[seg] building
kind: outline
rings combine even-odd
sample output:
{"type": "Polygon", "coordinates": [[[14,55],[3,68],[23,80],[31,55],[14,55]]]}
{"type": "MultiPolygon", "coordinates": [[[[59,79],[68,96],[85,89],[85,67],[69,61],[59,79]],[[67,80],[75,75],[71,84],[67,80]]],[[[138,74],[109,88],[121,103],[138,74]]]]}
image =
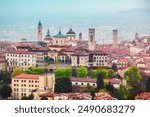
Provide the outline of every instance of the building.
{"type": "MultiPolygon", "coordinates": [[[[78,86],[83,87],[90,86],[97,87],[96,79],[90,78],[71,78],[72,83],[74,86],[78,86]]],[[[114,88],[118,89],[121,82],[121,80],[116,78],[107,78],[109,79],[105,79],[104,81],[109,82],[114,86],[114,88]]]]}
{"type": "Polygon", "coordinates": [[[2,71],[6,71],[7,66],[7,62],[5,58],[0,58],[0,73],[2,71]]]}
{"type": "Polygon", "coordinates": [[[82,41],[82,33],[79,33],[79,40],[82,41]]]}
{"type": "MultiPolygon", "coordinates": [[[[48,91],[54,92],[55,79],[55,75],[53,74],[46,74],[40,75],[30,74],[26,74],[22,73],[22,74],[16,76],[12,78],[12,97],[15,99],[21,99],[21,97],[25,96],[29,96],[31,93],[36,91],[37,90],[45,91],[46,92],[50,92],[48,91]]],[[[40,93],[39,91],[38,94],[40,93]]],[[[34,94],[36,94],[35,92],[34,94]]],[[[36,98],[36,95],[35,96],[36,98]]]]}
{"type": "Polygon", "coordinates": [[[66,34],[67,40],[75,40],[76,38],[76,34],[72,29],[71,27],[70,29],[66,34]]]}
{"type": "Polygon", "coordinates": [[[60,32],[62,31],[59,31],[59,33],[53,36],[53,45],[57,45],[62,46],[63,45],[67,45],[67,37],[60,32]]]}
{"type": "Polygon", "coordinates": [[[12,44],[6,41],[0,41],[0,52],[5,52],[10,50],[12,45],[12,44]]]}
{"type": "Polygon", "coordinates": [[[113,48],[117,48],[118,46],[118,31],[117,30],[113,30],[113,40],[112,38],[113,44],[113,48]]]}
{"type": "Polygon", "coordinates": [[[30,67],[36,67],[36,53],[27,51],[23,51],[13,50],[15,51],[10,51],[6,53],[6,58],[8,66],[7,65],[7,70],[9,71],[13,71],[16,67],[20,67],[22,70],[26,69],[30,67]]]}
{"type": "Polygon", "coordinates": [[[44,39],[44,42],[48,44],[52,45],[52,37],[51,37],[49,29],[48,29],[47,33],[44,39]]]}
{"type": "Polygon", "coordinates": [[[37,34],[38,41],[42,41],[43,37],[42,36],[42,25],[41,21],[39,21],[38,28],[38,36],[37,34]]]}
{"type": "Polygon", "coordinates": [[[102,92],[97,93],[95,94],[96,98],[96,100],[117,100],[117,99],[113,97],[108,93],[102,92]]]}
{"type": "Polygon", "coordinates": [[[62,93],[56,94],[58,93],[54,93],[48,92],[50,93],[41,94],[40,97],[45,97],[49,99],[47,100],[91,100],[92,98],[92,97],[90,93],[62,93]]]}
{"type": "Polygon", "coordinates": [[[89,50],[94,50],[96,48],[95,35],[95,29],[94,28],[90,28],[89,31],[89,37],[88,42],[89,50]]]}

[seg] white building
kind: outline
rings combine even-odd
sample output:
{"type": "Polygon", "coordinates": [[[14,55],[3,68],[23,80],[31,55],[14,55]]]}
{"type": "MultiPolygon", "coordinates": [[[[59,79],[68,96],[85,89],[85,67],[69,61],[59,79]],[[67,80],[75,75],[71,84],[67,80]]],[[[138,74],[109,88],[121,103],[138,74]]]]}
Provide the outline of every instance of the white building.
{"type": "Polygon", "coordinates": [[[22,70],[26,69],[30,67],[36,67],[36,53],[27,51],[18,51],[14,50],[16,51],[11,51],[6,53],[6,58],[8,65],[7,69],[8,71],[12,71],[17,67],[21,68],[22,70]]]}

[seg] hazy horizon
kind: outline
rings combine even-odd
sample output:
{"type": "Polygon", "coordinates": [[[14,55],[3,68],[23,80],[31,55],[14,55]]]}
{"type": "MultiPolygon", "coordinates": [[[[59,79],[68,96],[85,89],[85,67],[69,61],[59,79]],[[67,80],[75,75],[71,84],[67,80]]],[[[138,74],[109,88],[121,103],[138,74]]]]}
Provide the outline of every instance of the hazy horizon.
{"type": "Polygon", "coordinates": [[[148,0],[90,0],[62,0],[64,1],[56,0],[31,0],[33,1],[25,0],[2,0],[0,3],[0,31],[1,35],[0,36],[0,40],[5,40],[14,41],[18,40],[22,38],[26,38],[30,40],[36,40],[37,32],[37,25],[39,20],[41,20],[43,25],[43,35],[44,37],[48,28],[50,29],[51,35],[55,35],[58,31],[59,27],[64,34],[72,27],[74,31],[78,34],[79,32],[83,32],[84,39],[87,39],[88,28],[92,27],[96,28],[96,34],[97,40],[101,39],[110,40],[111,38],[112,29],[118,29],[119,33],[119,40],[125,40],[125,39],[129,40],[133,39],[135,33],[137,32],[141,35],[150,35],[150,8],[149,10],[150,1],[148,0]]]}

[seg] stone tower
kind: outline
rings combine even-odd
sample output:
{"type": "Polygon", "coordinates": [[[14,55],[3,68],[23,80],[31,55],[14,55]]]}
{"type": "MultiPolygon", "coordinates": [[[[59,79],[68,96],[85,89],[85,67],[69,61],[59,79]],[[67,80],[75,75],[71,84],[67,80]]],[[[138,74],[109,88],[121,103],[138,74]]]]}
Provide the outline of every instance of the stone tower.
{"type": "Polygon", "coordinates": [[[41,21],[39,21],[38,28],[38,41],[42,41],[42,25],[41,21]]]}
{"type": "Polygon", "coordinates": [[[135,35],[135,39],[136,41],[139,37],[139,34],[137,32],[135,35]]]}
{"type": "Polygon", "coordinates": [[[117,48],[118,46],[118,31],[117,30],[113,30],[113,35],[112,39],[113,43],[113,48],[117,48]]]}
{"type": "Polygon", "coordinates": [[[79,40],[82,41],[82,33],[79,33],[79,40]]]}
{"type": "Polygon", "coordinates": [[[95,29],[94,28],[90,28],[89,31],[89,37],[88,42],[89,50],[94,50],[96,46],[95,37],[95,29]]]}

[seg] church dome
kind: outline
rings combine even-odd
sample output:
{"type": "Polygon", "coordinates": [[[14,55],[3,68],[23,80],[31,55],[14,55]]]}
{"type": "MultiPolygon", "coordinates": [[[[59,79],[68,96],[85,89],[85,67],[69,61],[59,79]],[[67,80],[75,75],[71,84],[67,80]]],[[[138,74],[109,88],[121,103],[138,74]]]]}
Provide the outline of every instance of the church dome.
{"type": "Polygon", "coordinates": [[[59,33],[53,36],[55,38],[66,38],[66,36],[61,33],[61,31],[59,31],[59,33]]]}
{"type": "Polygon", "coordinates": [[[71,29],[66,33],[69,34],[75,34],[75,32],[71,29]]]}

